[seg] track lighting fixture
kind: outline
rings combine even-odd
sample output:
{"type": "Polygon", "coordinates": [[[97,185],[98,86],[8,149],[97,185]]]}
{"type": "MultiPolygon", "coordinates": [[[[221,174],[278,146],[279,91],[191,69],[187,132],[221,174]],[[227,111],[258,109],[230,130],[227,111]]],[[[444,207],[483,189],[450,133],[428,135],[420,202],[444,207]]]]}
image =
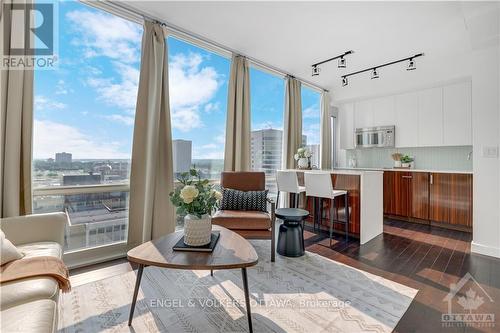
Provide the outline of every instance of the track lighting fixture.
{"type": "Polygon", "coordinates": [[[346,68],[346,60],[342,55],[339,59],[338,64],[338,68],[346,68]]]}
{"type": "Polygon", "coordinates": [[[323,61],[316,63],[312,65],[312,76],[316,76],[319,75],[320,70],[318,66],[325,63],[338,59],[339,59],[338,64],[338,68],[346,68],[346,56],[355,52],[351,50],[347,51],[342,54],[323,61]]]}
{"type": "Polygon", "coordinates": [[[406,61],[409,61],[408,65],[406,69],[409,70],[415,70],[416,68],[415,62],[415,58],[419,57],[424,56],[424,53],[414,54],[413,56],[398,60],[390,62],[373,67],[368,68],[347,74],[341,76],[342,80],[342,86],[347,86],[348,84],[348,77],[369,71],[372,71],[371,79],[375,79],[379,78],[378,70],[379,68],[384,67],[398,63],[406,61]]]}
{"type": "Polygon", "coordinates": [[[317,66],[313,66],[312,69],[312,76],[316,76],[319,75],[320,71],[320,68],[317,66]]]}
{"type": "Polygon", "coordinates": [[[415,70],[416,68],[415,62],[413,58],[410,58],[409,61],[407,68],[408,71],[415,70]]]}

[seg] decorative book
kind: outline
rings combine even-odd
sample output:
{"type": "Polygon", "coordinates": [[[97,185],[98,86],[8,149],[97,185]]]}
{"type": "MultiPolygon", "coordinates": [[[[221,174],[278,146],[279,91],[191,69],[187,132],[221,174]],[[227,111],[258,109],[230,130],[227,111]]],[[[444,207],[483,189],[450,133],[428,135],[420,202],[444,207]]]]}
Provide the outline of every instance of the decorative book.
{"type": "Polygon", "coordinates": [[[213,252],[214,249],[217,243],[220,236],[220,232],[218,231],[213,231],[211,234],[211,242],[205,245],[201,246],[194,246],[186,245],[184,242],[184,237],[183,237],[174,245],[173,250],[176,251],[182,251],[203,252],[213,252]]]}

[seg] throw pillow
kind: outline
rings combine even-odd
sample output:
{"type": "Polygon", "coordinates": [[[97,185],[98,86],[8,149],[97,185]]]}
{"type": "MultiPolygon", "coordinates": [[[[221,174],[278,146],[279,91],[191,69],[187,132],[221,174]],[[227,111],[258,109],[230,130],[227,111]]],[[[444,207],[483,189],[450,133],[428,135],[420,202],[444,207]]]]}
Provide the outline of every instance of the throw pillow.
{"type": "Polygon", "coordinates": [[[14,260],[20,259],[24,256],[23,255],[9,240],[5,238],[5,236],[4,232],[0,230],[0,247],[1,251],[0,260],[0,266],[14,260]]]}
{"type": "Polygon", "coordinates": [[[222,198],[220,208],[222,210],[230,210],[253,211],[260,211],[267,212],[267,196],[268,190],[260,191],[242,191],[231,189],[223,188],[222,194],[222,198]]]}

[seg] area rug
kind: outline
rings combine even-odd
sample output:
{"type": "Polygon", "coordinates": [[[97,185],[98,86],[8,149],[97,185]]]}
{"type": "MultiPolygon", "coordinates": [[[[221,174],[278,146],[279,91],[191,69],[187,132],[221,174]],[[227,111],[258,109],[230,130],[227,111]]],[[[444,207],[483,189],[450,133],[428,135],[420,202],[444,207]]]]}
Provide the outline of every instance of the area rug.
{"type": "MultiPolygon", "coordinates": [[[[286,258],[277,255],[275,263],[271,263],[269,241],[251,241],[260,257],[258,265],[248,270],[248,275],[254,332],[391,332],[407,309],[418,291],[414,289],[308,252],[301,258],[286,258]]],[[[137,272],[132,272],[76,287],[70,293],[61,295],[59,322],[60,332],[235,332],[247,332],[248,328],[240,270],[215,271],[213,278],[208,271],[187,271],[145,267],[132,328],[126,326],[137,272]]]]}

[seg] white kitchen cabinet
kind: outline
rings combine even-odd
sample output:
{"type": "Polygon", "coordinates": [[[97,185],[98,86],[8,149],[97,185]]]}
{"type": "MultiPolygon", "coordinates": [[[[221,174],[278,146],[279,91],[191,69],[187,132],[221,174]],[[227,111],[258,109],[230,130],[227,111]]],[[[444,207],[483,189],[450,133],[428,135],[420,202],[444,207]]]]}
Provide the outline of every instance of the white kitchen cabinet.
{"type": "Polygon", "coordinates": [[[394,96],[389,96],[387,97],[377,98],[372,100],[372,126],[390,126],[394,125],[395,119],[395,100],[394,96]]]}
{"type": "Polygon", "coordinates": [[[412,92],[395,96],[395,123],[394,121],[395,129],[395,141],[396,147],[418,147],[418,95],[416,92],[412,92]]]}
{"type": "Polygon", "coordinates": [[[340,106],[338,114],[340,137],[340,149],[354,149],[354,103],[348,103],[340,106]]]}
{"type": "Polygon", "coordinates": [[[467,82],[462,82],[445,86],[443,89],[443,141],[444,145],[472,145],[472,129],[471,122],[472,118],[471,109],[471,81],[467,82]]]}
{"type": "Polygon", "coordinates": [[[443,146],[443,87],[438,88],[427,89],[418,92],[418,146],[443,146]]]}
{"type": "Polygon", "coordinates": [[[363,101],[355,102],[354,109],[354,127],[357,128],[370,127],[374,126],[373,123],[373,117],[372,100],[365,100],[363,101]]]}

